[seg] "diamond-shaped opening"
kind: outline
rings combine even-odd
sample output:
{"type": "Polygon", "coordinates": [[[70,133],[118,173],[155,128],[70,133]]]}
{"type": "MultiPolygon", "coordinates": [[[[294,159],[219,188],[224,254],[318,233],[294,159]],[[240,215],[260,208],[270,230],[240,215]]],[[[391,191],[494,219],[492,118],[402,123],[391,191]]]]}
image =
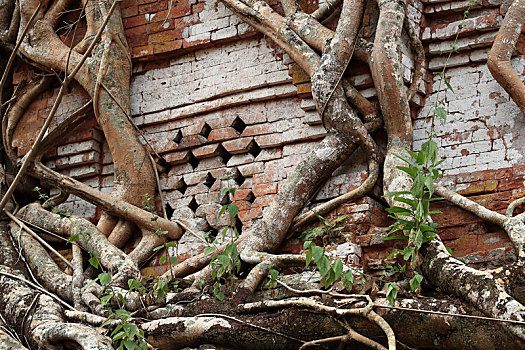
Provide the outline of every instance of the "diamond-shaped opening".
{"type": "Polygon", "coordinates": [[[181,130],[177,130],[179,131],[177,132],[175,137],[173,138],[173,142],[177,144],[179,144],[182,139],[183,136],[181,130]]]}
{"type": "Polygon", "coordinates": [[[163,174],[164,173],[168,174],[172,167],[172,165],[166,161],[163,157],[159,157],[157,161],[160,166],[164,168],[163,174]]]}
{"type": "Polygon", "coordinates": [[[245,178],[237,168],[235,168],[233,172],[232,178],[239,186],[243,184],[245,180],[245,178]]]}
{"type": "Polygon", "coordinates": [[[254,194],[250,191],[248,195],[246,196],[245,200],[252,204],[253,204],[256,198],[254,194]]]}
{"type": "Polygon", "coordinates": [[[202,137],[208,138],[209,135],[212,129],[209,125],[208,123],[204,123],[204,124],[200,132],[199,131],[199,135],[204,136],[202,137]]]}
{"type": "Polygon", "coordinates": [[[169,203],[167,203],[165,208],[167,219],[171,219],[172,216],[174,212],[174,210],[169,203]]]}
{"type": "Polygon", "coordinates": [[[204,186],[205,185],[209,188],[211,188],[215,182],[216,180],[212,175],[209,171],[204,182],[204,186]]]}
{"type": "Polygon", "coordinates": [[[243,120],[239,117],[236,117],[234,121],[232,122],[231,127],[233,127],[237,132],[242,133],[246,127],[246,125],[243,120]]]}
{"type": "Polygon", "coordinates": [[[249,153],[255,158],[256,157],[260,154],[261,150],[261,148],[255,140],[252,140],[248,146],[247,148],[249,153]]]}
{"type": "Polygon", "coordinates": [[[191,201],[188,203],[188,207],[194,212],[196,211],[199,206],[195,198],[196,197],[192,197],[191,201]]]}
{"type": "Polygon", "coordinates": [[[221,145],[219,145],[217,149],[218,155],[221,159],[223,164],[225,164],[226,165],[231,158],[233,156],[221,145]]]}
{"type": "Polygon", "coordinates": [[[175,189],[184,194],[187,188],[188,187],[183,178],[182,176],[179,181],[177,183],[175,187],[175,189]]]}
{"type": "Polygon", "coordinates": [[[199,162],[199,160],[195,157],[193,153],[190,152],[188,160],[188,162],[192,167],[194,169],[198,166],[199,162]]]}

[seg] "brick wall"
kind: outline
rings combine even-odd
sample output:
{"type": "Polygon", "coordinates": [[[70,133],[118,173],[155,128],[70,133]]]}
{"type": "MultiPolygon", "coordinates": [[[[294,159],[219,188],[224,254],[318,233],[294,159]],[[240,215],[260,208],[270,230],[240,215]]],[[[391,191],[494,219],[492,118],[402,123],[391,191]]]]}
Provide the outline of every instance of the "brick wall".
{"type": "MultiPolygon", "coordinates": [[[[220,3],[214,1],[178,0],[168,1],[126,0],[121,3],[126,32],[134,61],[131,95],[132,116],[141,130],[146,147],[162,157],[165,170],[161,175],[161,184],[169,215],[186,221],[196,231],[220,231],[228,222],[216,217],[221,204],[220,189],[226,187],[237,187],[234,203],[240,207],[238,227],[245,229],[261,216],[289,172],[324,136],[325,132],[311,98],[309,81],[296,65],[267,39],[255,33],[220,3]],[[229,180],[220,180],[228,173],[234,176],[229,180]]],[[[423,143],[430,123],[424,118],[437,97],[444,102],[449,114],[447,123],[436,127],[445,176],[442,183],[494,209],[501,210],[523,190],[525,162],[522,155],[525,138],[520,135],[524,118],[505,92],[493,79],[486,66],[486,57],[508,4],[495,0],[474,2],[467,20],[461,21],[470,1],[410,1],[406,14],[420,31],[427,55],[428,71],[418,93],[411,102],[416,150],[423,143]],[[441,71],[458,30],[459,36],[448,64],[447,74],[454,93],[439,85],[433,73],[441,71]]],[[[343,237],[333,242],[329,251],[357,265],[364,261],[372,268],[381,264],[392,244],[380,240],[389,221],[384,212],[384,203],[378,186],[371,194],[354,203],[342,206],[328,216],[348,215],[343,237]]],[[[455,254],[474,264],[485,264],[508,258],[512,251],[503,232],[459,209],[439,203],[445,214],[436,217],[442,237],[455,254]]],[[[111,157],[100,131],[92,118],[79,134],[72,136],[47,159],[47,164],[106,192],[111,192],[113,173],[111,157]]],[[[312,202],[317,203],[337,196],[359,185],[366,176],[366,159],[358,151],[321,188],[312,202]]],[[[19,128],[16,140],[20,156],[29,148],[20,137],[37,129],[50,107],[51,92],[32,104],[19,128]]],[[[357,62],[351,66],[349,78],[364,96],[376,102],[373,84],[368,68],[357,62]]],[[[61,108],[58,120],[83,104],[82,91],[74,86],[61,108]]],[[[98,214],[94,207],[76,198],[70,198],[63,207],[93,218],[98,214]]],[[[413,74],[412,54],[405,36],[402,48],[402,65],[406,84],[411,81],[413,74]]],[[[177,253],[183,258],[200,251],[204,246],[189,235],[181,240],[177,253]]],[[[520,44],[512,65],[521,73],[525,66],[520,44]]],[[[20,67],[15,75],[15,84],[30,77],[27,67],[20,67]]],[[[291,240],[283,249],[296,252],[302,246],[298,240],[291,240]]],[[[384,147],[385,135],[379,132],[378,143],[384,147]]]]}

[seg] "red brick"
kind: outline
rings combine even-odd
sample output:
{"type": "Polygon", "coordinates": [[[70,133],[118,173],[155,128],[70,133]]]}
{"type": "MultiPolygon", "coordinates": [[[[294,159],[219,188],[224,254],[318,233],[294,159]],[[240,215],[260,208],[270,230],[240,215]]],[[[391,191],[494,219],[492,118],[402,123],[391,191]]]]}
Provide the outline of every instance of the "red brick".
{"type": "Polygon", "coordinates": [[[276,182],[274,183],[270,183],[257,185],[253,187],[253,192],[256,197],[262,196],[268,194],[274,194],[278,192],[278,183],[276,182]]]}
{"type": "Polygon", "coordinates": [[[154,51],[154,46],[152,45],[146,45],[142,46],[132,47],[132,54],[133,58],[141,58],[143,57],[152,55],[154,51]]]}
{"type": "Polygon", "coordinates": [[[138,13],[140,14],[144,14],[148,13],[149,14],[156,13],[163,10],[167,10],[168,4],[166,0],[162,0],[160,1],[155,1],[147,4],[141,5],[139,5],[138,9],[138,13]]]}
{"type": "Polygon", "coordinates": [[[174,151],[176,152],[171,152],[167,154],[163,155],[163,157],[168,163],[173,164],[180,164],[187,163],[189,159],[190,153],[189,151],[174,151]]]}
{"type": "Polygon", "coordinates": [[[135,16],[126,18],[123,19],[123,23],[125,27],[125,28],[129,29],[130,28],[139,26],[148,24],[144,15],[137,15],[139,16],[135,16]]]}
{"type": "Polygon", "coordinates": [[[174,30],[168,30],[149,35],[148,40],[150,44],[162,43],[182,38],[181,31],[178,29],[174,30]]]}
{"type": "Polygon", "coordinates": [[[122,18],[126,18],[130,17],[135,16],[138,14],[138,6],[136,5],[132,5],[124,7],[124,6],[125,5],[121,4],[121,14],[122,18]]]}
{"type": "Polygon", "coordinates": [[[148,45],[148,40],[145,26],[137,26],[139,27],[129,28],[131,29],[126,29],[126,35],[128,42],[128,44],[132,47],[148,45]]]}
{"type": "Polygon", "coordinates": [[[217,144],[206,145],[193,149],[192,152],[195,156],[195,157],[199,159],[213,157],[219,155],[219,149],[220,151],[219,145],[221,145],[217,143],[217,144]]]}
{"type": "Polygon", "coordinates": [[[212,130],[208,136],[208,140],[211,142],[228,140],[239,137],[239,134],[234,128],[230,127],[224,127],[226,128],[221,128],[212,130]]]}
{"type": "Polygon", "coordinates": [[[182,40],[175,40],[173,41],[169,41],[161,43],[153,44],[153,52],[156,54],[164,53],[174,51],[179,49],[182,48],[182,40]]]}
{"type": "Polygon", "coordinates": [[[239,154],[248,152],[248,147],[252,141],[254,137],[243,137],[241,138],[240,138],[224,142],[222,144],[227,151],[232,154],[239,154]]]}

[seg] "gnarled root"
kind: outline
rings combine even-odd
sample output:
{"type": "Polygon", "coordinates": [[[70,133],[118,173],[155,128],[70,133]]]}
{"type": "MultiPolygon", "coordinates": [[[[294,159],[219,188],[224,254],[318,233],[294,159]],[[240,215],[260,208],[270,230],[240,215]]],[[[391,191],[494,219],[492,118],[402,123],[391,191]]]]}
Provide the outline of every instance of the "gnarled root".
{"type": "Polygon", "coordinates": [[[515,0],[510,7],[503,21],[489,54],[487,64],[490,71],[496,80],[505,90],[511,97],[525,115],[525,86],[520,77],[514,70],[511,64],[511,58],[516,48],[516,44],[523,29],[523,21],[525,17],[525,0],[515,0]]]}
{"type": "Polygon", "coordinates": [[[107,239],[95,226],[85,219],[74,216],[67,218],[63,218],[59,215],[43,209],[40,204],[31,204],[20,210],[19,216],[23,219],[37,226],[49,231],[54,232],[67,238],[74,235],[78,235],[78,242],[87,252],[96,252],[100,259],[101,264],[107,268],[113,276],[113,283],[126,287],[128,279],[133,278],[138,278],[139,274],[138,265],[123,252],[111,244],[107,239]]]}

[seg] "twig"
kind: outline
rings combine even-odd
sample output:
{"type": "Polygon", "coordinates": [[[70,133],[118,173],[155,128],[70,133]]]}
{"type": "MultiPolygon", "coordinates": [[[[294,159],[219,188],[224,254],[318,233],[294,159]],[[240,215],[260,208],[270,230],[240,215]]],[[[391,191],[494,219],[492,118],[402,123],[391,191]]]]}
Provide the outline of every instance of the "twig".
{"type": "Polygon", "coordinates": [[[114,0],[109,12],[94,39],[84,54],[77,65],[69,75],[65,77],[62,83],[56,99],[47,118],[34,143],[30,150],[25,156],[19,171],[18,172],[13,181],[0,202],[0,212],[3,210],[13,192],[23,176],[25,172],[36,155],[41,141],[53,119],[69,84],[90,55],[100,37],[119,1],[114,0]]]}
{"type": "Polygon", "coordinates": [[[194,317],[219,317],[231,320],[245,325],[271,333],[278,335],[282,337],[290,339],[304,344],[306,342],[302,340],[283,333],[273,330],[260,326],[241,320],[234,317],[222,314],[210,313],[207,313],[203,314],[199,314],[194,317]]]}
{"type": "Polygon", "coordinates": [[[43,288],[40,287],[24,278],[8,273],[1,271],[0,270],[0,275],[3,275],[20,281],[25,283],[43,293],[51,297],[61,304],[62,305],[71,310],[75,310],[72,306],[67,303],[54,294],[49,292],[43,288]]]}
{"type": "Polygon", "coordinates": [[[186,224],[181,221],[177,219],[173,220],[173,221],[179,225],[184,231],[188,232],[196,238],[204,243],[208,246],[210,245],[206,240],[201,237],[196,233],[189,228],[186,224]]]}
{"type": "Polygon", "coordinates": [[[22,228],[34,238],[38,241],[48,249],[55,254],[69,267],[74,271],[74,267],[69,260],[68,260],[64,257],[36,233],[28,227],[25,224],[12,214],[6,210],[4,210],[4,211],[10,219],[14,221],[18,225],[22,228]]]}
{"type": "Polygon", "coordinates": [[[38,5],[31,17],[18,40],[11,54],[7,63],[0,82],[0,94],[2,93],[5,83],[7,79],[8,73],[14,61],[14,59],[20,47],[25,36],[33,24],[35,19],[43,4],[43,0],[40,0],[38,5]]]}

